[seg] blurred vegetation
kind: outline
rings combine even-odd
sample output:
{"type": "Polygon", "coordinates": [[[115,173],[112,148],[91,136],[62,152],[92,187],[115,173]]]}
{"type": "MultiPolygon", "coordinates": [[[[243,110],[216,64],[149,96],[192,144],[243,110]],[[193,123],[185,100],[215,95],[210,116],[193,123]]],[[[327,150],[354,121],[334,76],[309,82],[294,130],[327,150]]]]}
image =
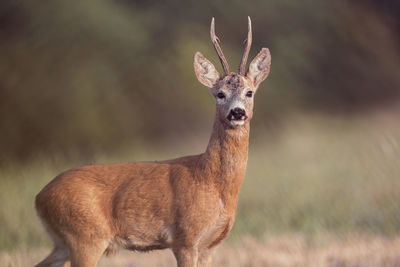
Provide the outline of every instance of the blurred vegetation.
{"type": "Polygon", "coordinates": [[[390,235],[398,234],[400,230],[399,166],[400,154],[399,102],[400,98],[400,27],[399,4],[396,0],[336,1],[307,0],[303,1],[276,0],[266,1],[191,1],[91,0],[72,2],[58,0],[41,2],[4,0],[0,5],[0,204],[0,250],[47,244],[48,240],[35,217],[33,202],[35,194],[61,170],[79,165],[101,162],[162,159],[197,153],[205,149],[212,123],[214,108],[213,100],[205,88],[197,82],[192,67],[192,57],[199,50],[221,70],[209,37],[209,25],[212,15],[216,20],[216,31],[221,40],[221,45],[233,70],[238,66],[247,29],[246,16],[250,15],[253,22],[253,45],[250,58],[262,47],[269,47],[273,57],[271,74],[256,96],[256,109],[252,127],[251,148],[248,172],[240,197],[238,218],[231,237],[237,237],[244,233],[260,234],[299,231],[311,234],[326,231],[341,233],[360,231],[390,235]]]}
{"type": "Polygon", "coordinates": [[[246,33],[246,15],[252,16],[254,32],[252,57],[264,46],[271,48],[273,59],[271,75],[257,96],[257,116],[278,120],[288,111],[302,109],[343,113],[363,111],[390,104],[398,100],[400,79],[399,15],[394,11],[399,4],[395,1],[319,1],[315,0],[297,1],[282,0],[264,1],[168,1],[168,4],[155,1],[111,0],[85,0],[73,4],[64,0],[47,1],[39,4],[31,1],[7,1],[0,2],[0,165],[16,160],[21,161],[35,158],[40,154],[73,158],[91,159],[95,154],[118,150],[123,146],[146,142],[152,144],[178,140],[186,133],[190,135],[210,130],[213,107],[212,101],[205,88],[196,81],[192,68],[192,58],[195,51],[201,51],[221,69],[209,38],[209,23],[212,16],[216,17],[216,27],[224,51],[233,69],[238,66],[246,33]]]}

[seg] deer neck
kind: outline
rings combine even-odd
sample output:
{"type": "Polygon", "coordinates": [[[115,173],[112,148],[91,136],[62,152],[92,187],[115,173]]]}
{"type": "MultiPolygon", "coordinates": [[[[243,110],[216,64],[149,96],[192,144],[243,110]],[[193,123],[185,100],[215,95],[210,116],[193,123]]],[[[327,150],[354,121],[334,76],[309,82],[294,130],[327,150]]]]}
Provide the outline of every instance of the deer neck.
{"type": "Polygon", "coordinates": [[[238,193],[244,177],[247,164],[249,136],[250,126],[248,121],[242,126],[235,128],[229,128],[222,124],[220,120],[216,118],[214,123],[213,130],[209,143],[205,152],[202,156],[201,164],[202,168],[201,169],[207,174],[204,176],[217,186],[223,200],[229,197],[233,197],[236,201],[238,193]]]}

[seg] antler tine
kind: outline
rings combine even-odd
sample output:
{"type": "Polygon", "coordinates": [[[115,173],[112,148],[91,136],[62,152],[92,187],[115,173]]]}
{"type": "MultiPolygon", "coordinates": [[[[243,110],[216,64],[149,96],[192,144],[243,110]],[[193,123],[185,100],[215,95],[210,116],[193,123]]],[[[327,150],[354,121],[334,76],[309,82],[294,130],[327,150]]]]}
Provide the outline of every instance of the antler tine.
{"type": "Polygon", "coordinates": [[[244,75],[246,70],[246,65],[252,42],[252,31],[251,20],[249,16],[248,17],[248,35],[246,40],[245,41],[245,47],[241,62],[239,68],[239,73],[240,75],[244,75]]]}
{"type": "Polygon", "coordinates": [[[217,53],[224,70],[225,76],[230,74],[229,66],[225,58],[221,48],[219,44],[219,39],[215,34],[215,30],[214,17],[213,17],[211,22],[211,26],[210,33],[212,42],[217,53]]]}

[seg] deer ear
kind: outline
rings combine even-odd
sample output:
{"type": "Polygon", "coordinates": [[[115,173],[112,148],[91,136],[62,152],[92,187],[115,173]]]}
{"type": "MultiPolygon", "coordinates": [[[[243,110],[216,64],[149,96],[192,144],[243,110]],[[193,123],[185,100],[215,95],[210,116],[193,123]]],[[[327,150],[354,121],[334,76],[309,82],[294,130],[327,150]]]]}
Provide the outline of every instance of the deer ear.
{"type": "Polygon", "coordinates": [[[210,88],[213,88],[220,76],[218,72],[212,63],[203,56],[200,52],[196,52],[194,58],[194,70],[198,80],[204,85],[210,88]]]}
{"type": "Polygon", "coordinates": [[[265,48],[262,48],[260,52],[257,55],[252,61],[249,66],[248,72],[247,72],[246,76],[251,79],[256,89],[257,87],[258,89],[259,84],[266,79],[269,74],[270,70],[271,61],[271,57],[269,49],[265,48]]]}

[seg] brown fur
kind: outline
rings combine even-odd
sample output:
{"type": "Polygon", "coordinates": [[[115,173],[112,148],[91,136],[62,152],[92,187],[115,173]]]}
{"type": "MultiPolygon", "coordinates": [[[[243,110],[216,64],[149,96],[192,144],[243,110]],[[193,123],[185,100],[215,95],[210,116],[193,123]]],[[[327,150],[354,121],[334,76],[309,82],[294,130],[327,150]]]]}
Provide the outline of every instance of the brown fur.
{"type": "MultiPolygon", "coordinates": [[[[195,55],[195,70],[200,82],[208,84],[215,96],[220,90],[229,93],[231,99],[244,101],[249,118],[242,126],[232,127],[226,119],[226,104],[218,104],[213,130],[207,149],[204,153],[160,162],[135,162],[86,166],[66,171],[50,182],[36,197],[36,209],[55,245],[53,252],[37,266],[63,266],[64,262],[71,260],[72,267],[95,266],[102,254],[112,255],[120,248],[141,251],[170,248],[174,251],[179,267],[211,266],[212,249],[227,236],[235,220],[239,190],[245,174],[247,162],[249,133],[253,102],[242,97],[248,91],[257,89],[253,79],[233,73],[225,77],[220,78],[213,65],[203,57],[195,55]],[[207,73],[213,74],[207,77],[207,73]]],[[[264,68],[260,74],[252,73],[257,77],[264,74],[264,68]]]]}

